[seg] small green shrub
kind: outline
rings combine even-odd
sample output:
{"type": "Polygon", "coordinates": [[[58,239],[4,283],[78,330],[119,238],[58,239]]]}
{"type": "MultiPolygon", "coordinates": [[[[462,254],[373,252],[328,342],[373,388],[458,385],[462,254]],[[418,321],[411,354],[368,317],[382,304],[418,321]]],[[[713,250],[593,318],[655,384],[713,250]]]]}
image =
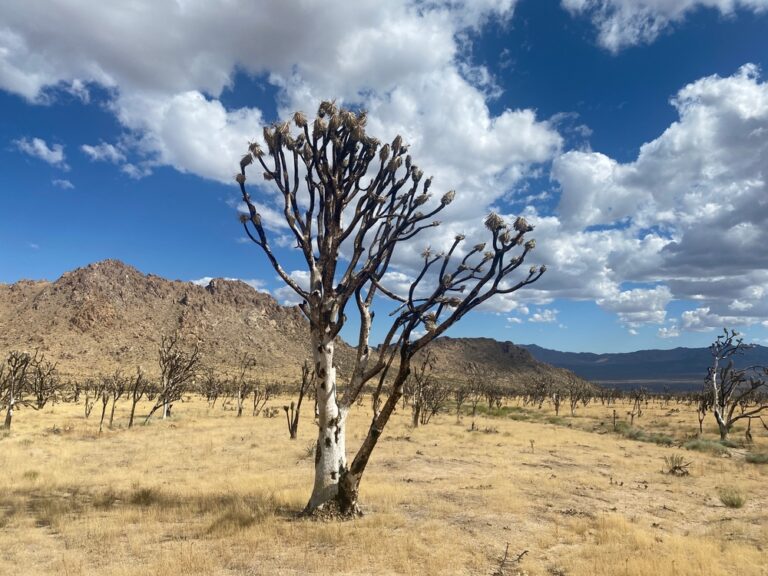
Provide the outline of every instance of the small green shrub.
{"type": "Polygon", "coordinates": [[[686,449],[710,453],[716,455],[724,455],[729,453],[727,448],[720,443],[715,441],[699,439],[695,439],[683,444],[686,449]]]}
{"type": "Polygon", "coordinates": [[[730,486],[728,487],[723,487],[719,489],[719,496],[722,503],[729,508],[739,508],[743,507],[746,501],[746,496],[737,488],[730,486]]]}
{"type": "Polygon", "coordinates": [[[754,464],[768,464],[768,453],[751,452],[746,454],[745,458],[746,462],[754,464]]]}
{"type": "Polygon", "coordinates": [[[674,442],[673,438],[669,436],[660,434],[651,434],[647,436],[647,440],[656,444],[664,446],[672,446],[674,442]]]}
{"type": "Polygon", "coordinates": [[[627,422],[616,422],[616,432],[620,435],[628,439],[640,442],[648,442],[666,446],[672,446],[674,443],[674,439],[667,435],[653,433],[649,433],[641,429],[632,427],[627,422]]]}

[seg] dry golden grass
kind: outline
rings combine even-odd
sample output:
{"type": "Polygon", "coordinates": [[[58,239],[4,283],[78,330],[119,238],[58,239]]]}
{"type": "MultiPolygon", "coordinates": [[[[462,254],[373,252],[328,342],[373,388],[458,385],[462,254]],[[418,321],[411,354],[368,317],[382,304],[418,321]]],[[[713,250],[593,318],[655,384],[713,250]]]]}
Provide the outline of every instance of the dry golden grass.
{"type": "MultiPolygon", "coordinates": [[[[457,425],[455,415],[439,415],[426,427],[411,430],[407,413],[396,414],[371,461],[361,492],[366,516],[353,522],[325,523],[296,518],[308,498],[312,473],[311,445],[315,429],[307,409],[296,441],[289,440],[285,418],[234,417],[234,413],[194,400],[175,406],[173,420],[97,434],[98,418],[83,419],[82,406],[58,405],[40,413],[19,411],[11,433],[0,438],[0,575],[67,575],[432,574],[493,574],[508,542],[512,558],[528,549],[521,562],[508,562],[504,574],[558,575],[616,574],[630,576],[768,574],[768,466],[745,463],[743,449],[730,450],[730,457],[631,440],[612,432],[611,409],[595,404],[550,423],[552,409],[506,409],[498,416],[478,416],[478,432],[469,432],[469,416],[457,425]],[[665,457],[681,452],[691,464],[689,477],[676,477],[662,473],[665,457]],[[735,486],[747,499],[742,508],[727,508],[718,497],[722,486],[735,486]]],[[[699,428],[693,410],[682,406],[652,407],[634,424],[648,431],[660,431],[679,442],[699,428]]],[[[348,444],[353,447],[361,440],[370,415],[364,406],[351,415],[348,444]]],[[[768,439],[763,431],[755,435],[758,450],[768,451],[768,439]]],[[[125,405],[118,406],[117,423],[126,422],[125,405]]],[[[619,416],[624,419],[627,407],[619,404],[619,416]]]]}

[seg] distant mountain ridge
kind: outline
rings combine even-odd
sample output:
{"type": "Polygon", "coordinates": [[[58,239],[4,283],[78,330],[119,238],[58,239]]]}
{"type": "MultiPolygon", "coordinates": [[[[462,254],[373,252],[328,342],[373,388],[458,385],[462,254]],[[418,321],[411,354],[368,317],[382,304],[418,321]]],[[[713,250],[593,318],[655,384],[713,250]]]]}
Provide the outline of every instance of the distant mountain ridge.
{"type": "MultiPolygon", "coordinates": [[[[140,365],[149,374],[157,372],[157,352],[161,336],[178,332],[186,343],[199,342],[205,364],[222,373],[233,373],[242,354],[247,352],[255,356],[257,364],[254,375],[292,382],[298,378],[302,362],[311,355],[307,321],[299,308],[282,306],[269,294],[260,292],[240,281],[213,279],[205,286],[144,273],[118,260],[105,260],[65,273],[55,281],[20,281],[13,284],[0,284],[0,359],[12,350],[38,350],[57,363],[62,375],[81,378],[111,372],[118,368],[131,373],[140,365]]],[[[509,342],[499,342],[486,338],[439,338],[429,346],[437,360],[435,375],[450,381],[481,379],[513,383],[539,376],[555,383],[568,381],[571,377],[566,371],[538,362],[526,351],[509,342]]],[[[350,375],[355,350],[341,340],[336,347],[340,384],[350,375]]]]}
{"type": "MultiPolygon", "coordinates": [[[[562,352],[533,345],[520,345],[526,349],[539,361],[570,370],[580,376],[603,386],[613,386],[624,389],[642,386],[656,391],[671,390],[698,390],[703,384],[712,359],[709,348],[688,348],[680,347],[669,350],[643,350],[626,353],[609,353],[603,354],[562,352]]],[[[735,358],[737,366],[763,365],[768,367],[768,347],[756,346],[735,358]]]]}

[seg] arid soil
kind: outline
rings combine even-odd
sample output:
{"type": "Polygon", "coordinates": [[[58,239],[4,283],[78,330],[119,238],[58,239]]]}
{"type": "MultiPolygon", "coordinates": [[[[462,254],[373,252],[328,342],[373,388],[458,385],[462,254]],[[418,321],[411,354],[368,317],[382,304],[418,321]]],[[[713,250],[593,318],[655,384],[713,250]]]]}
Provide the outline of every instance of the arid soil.
{"type": "MultiPolygon", "coordinates": [[[[39,412],[20,410],[11,433],[0,437],[0,575],[61,575],[444,574],[617,575],[639,576],[766,575],[768,566],[768,465],[747,463],[745,447],[700,451],[681,446],[699,428],[692,408],[651,405],[635,423],[636,429],[662,433],[672,441],[670,446],[632,440],[612,430],[612,408],[596,404],[578,408],[575,416],[556,417],[547,405],[541,410],[509,405],[491,415],[478,415],[472,432],[471,415],[439,414],[427,427],[409,428],[409,410],[398,410],[377,449],[361,486],[365,517],[351,522],[320,522],[297,518],[311,489],[313,421],[307,408],[296,441],[289,440],[284,415],[235,418],[232,407],[211,409],[199,398],[176,405],[173,419],[125,430],[126,406],[118,405],[117,427],[99,435],[97,418],[84,419],[82,405],[57,405],[39,412]],[[665,458],[681,454],[691,474],[679,477],[665,473],[665,458]],[[729,487],[745,500],[741,508],[728,508],[719,495],[729,487]],[[508,561],[499,562],[508,546],[508,561]]],[[[351,414],[349,449],[361,440],[370,415],[366,402],[351,414]]],[[[768,452],[768,432],[754,430],[753,454],[768,452]]],[[[715,440],[713,422],[708,420],[704,438],[715,440]]],[[[621,422],[628,406],[618,406],[621,422]]],[[[290,399],[272,401],[278,409],[290,399]]],[[[733,439],[743,438],[743,430],[735,430],[733,439]]]]}

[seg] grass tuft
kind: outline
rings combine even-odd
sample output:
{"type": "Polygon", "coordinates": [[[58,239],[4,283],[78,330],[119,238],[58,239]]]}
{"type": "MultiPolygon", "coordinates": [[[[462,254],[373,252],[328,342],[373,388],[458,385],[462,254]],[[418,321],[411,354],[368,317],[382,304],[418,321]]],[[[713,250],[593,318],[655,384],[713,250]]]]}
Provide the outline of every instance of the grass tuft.
{"type": "Polygon", "coordinates": [[[93,502],[93,506],[98,509],[111,509],[119,499],[117,494],[110,488],[99,494],[94,497],[93,502]]]}
{"type": "Polygon", "coordinates": [[[33,482],[39,478],[39,472],[35,470],[27,470],[22,474],[22,478],[25,480],[33,482]]]}
{"type": "Polygon", "coordinates": [[[727,508],[742,508],[746,502],[746,496],[738,488],[731,486],[720,488],[718,492],[721,501],[727,508]]]}
{"type": "Polygon", "coordinates": [[[156,488],[138,487],[129,495],[128,502],[133,505],[145,507],[149,507],[163,502],[164,498],[156,488]]]}

